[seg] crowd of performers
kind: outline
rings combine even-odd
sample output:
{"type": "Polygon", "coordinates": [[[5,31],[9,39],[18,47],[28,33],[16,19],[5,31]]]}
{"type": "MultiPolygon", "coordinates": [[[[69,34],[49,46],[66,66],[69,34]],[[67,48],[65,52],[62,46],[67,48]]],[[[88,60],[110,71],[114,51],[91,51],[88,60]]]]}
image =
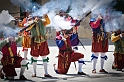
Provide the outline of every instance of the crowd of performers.
{"type": "Polygon", "coordinates": [[[30,18],[29,14],[28,17],[24,18],[22,22],[18,22],[18,26],[26,28],[27,25],[28,27],[29,28],[23,31],[24,32],[19,32],[19,41],[18,40],[16,41],[15,38],[16,37],[10,36],[5,39],[0,41],[0,45],[1,51],[3,55],[1,62],[3,66],[1,70],[1,75],[0,75],[2,78],[6,77],[6,79],[14,79],[14,76],[18,76],[17,75],[15,71],[15,68],[19,68],[21,67],[20,75],[19,79],[24,80],[28,79],[23,75],[23,74],[25,70],[26,66],[28,69],[28,65],[29,63],[25,61],[27,60],[28,48],[32,48],[31,49],[30,53],[32,57],[31,60],[32,65],[33,63],[33,72],[32,77],[36,77],[37,61],[38,57],[41,56],[42,58],[44,69],[44,73],[45,71],[44,77],[52,77],[48,72],[47,67],[49,59],[47,56],[50,52],[48,47],[47,38],[45,33],[45,29],[46,25],[50,24],[50,20],[46,13],[44,15],[41,20],[38,16],[31,18],[30,18]],[[16,42],[19,42],[20,40],[22,43],[23,50],[21,51],[24,51],[24,58],[18,55],[17,48],[17,44],[16,42]]]}
{"type": "MultiPolygon", "coordinates": [[[[10,79],[14,79],[14,76],[17,76],[15,68],[20,68],[20,75],[19,79],[24,80],[28,79],[24,76],[25,69],[27,68],[28,70],[28,66],[29,62],[27,62],[27,56],[29,47],[31,49],[30,53],[31,57],[32,55],[31,62],[33,66],[33,70],[32,77],[36,77],[37,75],[37,58],[41,56],[43,61],[44,73],[44,77],[52,77],[48,72],[48,64],[49,58],[47,57],[50,53],[48,45],[47,40],[45,29],[45,28],[49,23],[50,25],[50,20],[47,14],[43,15],[42,19],[36,16],[35,17],[31,17],[29,13],[26,13],[25,18],[20,22],[18,22],[18,26],[21,28],[26,28],[28,25],[28,28],[23,31],[18,33],[18,37],[10,36],[1,40],[0,41],[0,46],[2,57],[1,61],[2,67],[0,71],[0,76],[3,80],[3,78],[10,79]],[[24,52],[24,58],[21,57],[19,52],[17,52],[17,44],[18,42],[22,42],[22,47],[23,47],[22,51],[24,52]]],[[[64,17],[65,21],[70,21],[72,27],[70,30],[66,29],[63,29],[59,31],[56,31],[56,37],[55,42],[59,50],[57,58],[58,58],[58,64],[53,64],[55,73],[60,74],[67,74],[68,71],[72,61],[75,65],[76,63],[74,62],[78,61],[78,70],[77,74],[82,75],[86,75],[86,74],[82,69],[83,64],[85,64],[84,59],[84,54],[77,51],[78,49],[78,45],[80,41],[78,37],[78,27],[80,24],[79,20],[74,19],[70,16],[64,12],[60,12],[58,15],[61,17],[64,17]]],[[[99,72],[105,73],[109,73],[104,69],[104,63],[107,58],[106,52],[108,52],[108,33],[104,30],[105,23],[102,16],[100,15],[99,14],[97,18],[91,18],[89,24],[91,26],[92,30],[92,46],[91,53],[92,51],[91,59],[93,64],[92,69],[92,73],[97,73],[96,68],[97,61],[100,55],[101,62],[101,66],[99,72]]],[[[115,47],[114,56],[114,61],[112,65],[112,69],[115,69],[121,71],[124,67],[124,41],[124,33],[119,29],[112,33],[111,40],[113,42],[115,47]]]]}

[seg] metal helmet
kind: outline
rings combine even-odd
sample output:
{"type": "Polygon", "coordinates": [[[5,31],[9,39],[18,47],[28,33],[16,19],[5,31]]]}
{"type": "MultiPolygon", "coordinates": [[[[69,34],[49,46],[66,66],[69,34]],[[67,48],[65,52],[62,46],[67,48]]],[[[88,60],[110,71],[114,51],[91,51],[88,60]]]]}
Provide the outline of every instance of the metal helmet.
{"type": "Polygon", "coordinates": [[[97,20],[95,18],[91,18],[90,21],[91,22],[93,22],[97,20]]]}
{"type": "Polygon", "coordinates": [[[35,6],[33,6],[32,11],[33,12],[37,11],[39,9],[35,6]]]}

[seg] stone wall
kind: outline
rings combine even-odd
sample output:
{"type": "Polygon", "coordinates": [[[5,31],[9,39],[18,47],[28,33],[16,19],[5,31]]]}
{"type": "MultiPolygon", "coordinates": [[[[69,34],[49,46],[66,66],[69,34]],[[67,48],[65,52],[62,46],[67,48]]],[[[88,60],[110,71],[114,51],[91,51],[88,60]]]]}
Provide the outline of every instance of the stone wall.
{"type": "Polygon", "coordinates": [[[84,19],[81,23],[78,30],[78,34],[80,38],[91,38],[92,36],[92,30],[90,26],[89,25],[89,21],[91,16],[90,15],[84,19]]]}
{"type": "MultiPolygon", "coordinates": [[[[2,10],[8,10],[10,14],[11,13],[20,12],[20,8],[16,6],[13,5],[10,1],[11,0],[0,0],[0,14],[2,10]]],[[[16,16],[14,15],[18,16],[21,14],[18,13],[16,14],[11,14],[12,16],[16,16]]]]}

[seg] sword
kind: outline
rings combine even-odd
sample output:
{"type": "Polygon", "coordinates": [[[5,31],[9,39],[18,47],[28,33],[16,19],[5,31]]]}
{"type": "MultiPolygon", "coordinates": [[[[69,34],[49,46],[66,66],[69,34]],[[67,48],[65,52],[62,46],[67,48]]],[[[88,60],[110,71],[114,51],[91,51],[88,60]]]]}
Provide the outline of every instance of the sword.
{"type": "Polygon", "coordinates": [[[76,63],[74,61],[75,70],[77,70],[76,65],[76,63]]]}

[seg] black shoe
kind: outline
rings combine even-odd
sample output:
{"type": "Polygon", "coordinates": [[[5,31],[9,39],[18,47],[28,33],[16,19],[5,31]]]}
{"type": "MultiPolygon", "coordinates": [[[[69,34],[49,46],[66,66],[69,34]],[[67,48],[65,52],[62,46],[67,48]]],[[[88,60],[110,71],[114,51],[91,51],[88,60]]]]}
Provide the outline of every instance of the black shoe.
{"type": "Polygon", "coordinates": [[[92,70],[92,73],[95,74],[96,72],[96,70],[92,70]]]}
{"type": "Polygon", "coordinates": [[[36,77],[36,74],[32,74],[32,77],[36,77]]]}
{"type": "Polygon", "coordinates": [[[116,71],[122,71],[122,69],[116,69],[116,71]]]}
{"type": "Polygon", "coordinates": [[[48,75],[44,74],[44,77],[48,77],[51,78],[52,76],[48,74],[46,74],[48,75]]]}
{"type": "Polygon", "coordinates": [[[14,80],[14,76],[13,78],[10,78],[6,77],[5,80],[14,80]]]}
{"type": "Polygon", "coordinates": [[[1,72],[0,77],[2,79],[4,79],[4,76],[1,72]]]}
{"type": "Polygon", "coordinates": [[[78,72],[79,75],[86,75],[86,73],[82,72],[78,72]]]}
{"type": "Polygon", "coordinates": [[[26,79],[24,75],[21,75],[19,79],[22,80],[27,80],[27,77],[26,79]]]}
{"type": "Polygon", "coordinates": [[[12,80],[14,79],[10,79],[6,77],[5,80],[12,80]]]}
{"type": "Polygon", "coordinates": [[[104,73],[108,73],[106,70],[102,69],[98,72],[104,73]]]}

